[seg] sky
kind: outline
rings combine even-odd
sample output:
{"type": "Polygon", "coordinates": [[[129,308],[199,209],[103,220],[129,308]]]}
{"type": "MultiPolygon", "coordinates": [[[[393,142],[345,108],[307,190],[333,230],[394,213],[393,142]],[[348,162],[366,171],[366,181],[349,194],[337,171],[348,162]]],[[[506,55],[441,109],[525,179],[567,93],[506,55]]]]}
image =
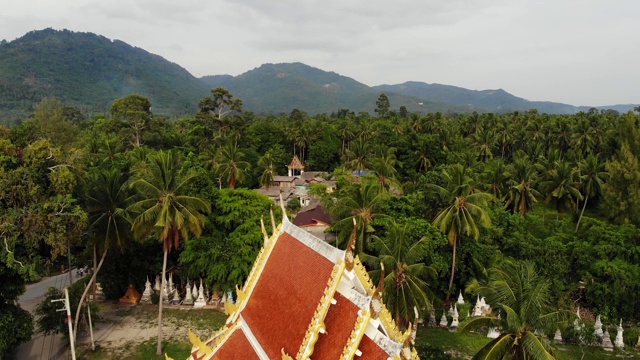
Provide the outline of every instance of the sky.
{"type": "Polygon", "coordinates": [[[476,90],[501,88],[524,99],[593,106],[640,103],[640,22],[636,19],[640,11],[640,1],[630,0],[273,0],[102,0],[0,0],[0,39],[13,40],[30,31],[50,28],[95,33],[145,49],[180,65],[196,76],[225,74],[238,75],[267,63],[299,62],[350,77],[367,85],[394,84],[412,81],[453,85],[476,90]]]}

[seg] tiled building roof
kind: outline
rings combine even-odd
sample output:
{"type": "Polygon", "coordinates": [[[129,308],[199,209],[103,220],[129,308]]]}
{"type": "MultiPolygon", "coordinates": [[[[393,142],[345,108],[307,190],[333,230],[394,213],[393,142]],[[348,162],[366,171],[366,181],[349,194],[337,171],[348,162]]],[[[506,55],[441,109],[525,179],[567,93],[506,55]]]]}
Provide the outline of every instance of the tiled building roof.
{"type": "Polygon", "coordinates": [[[414,349],[409,349],[410,329],[403,333],[397,329],[390,314],[383,306],[377,310],[374,304],[382,290],[373,286],[364,267],[352,252],[340,250],[311,235],[290,222],[286,217],[271,238],[265,233],[265,242],[242,289],[237,289],[238,300],[235,305],[228,305],[225,309],[229,316],[225,326],[217,332],[203,345],[195,344],[191,359],[221,360],[236,359],[317,359],[321,360],[362,359],[375,359],[414,360],[419,358],[414,349]]]}

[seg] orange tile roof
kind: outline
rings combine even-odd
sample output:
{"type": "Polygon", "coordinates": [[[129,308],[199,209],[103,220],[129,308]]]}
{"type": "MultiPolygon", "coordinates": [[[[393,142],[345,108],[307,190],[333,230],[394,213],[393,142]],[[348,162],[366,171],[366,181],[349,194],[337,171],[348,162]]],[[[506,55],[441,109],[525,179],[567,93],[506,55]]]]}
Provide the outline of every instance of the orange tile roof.
{"type": "Polygon", "coordinates": [[[336,292],[334,296],[336,303],[330,307],[325,320],[326,329],[325,333],[320,335],[314,347],[313,358],[317,359],[338,360],[354,328],[358,314],[359,308],[340,293],[336,292]]]}
{"type": "Polygon", "coordinates": [[[377,344],[371,339],[366,335],[361,338],[360,344],[358,348],[363,354],[357,360],[376,360],[385,359],[389,358],[389,354],[388,354],[377,344]]]}
{"type": "Polygon", "coordinates": [[[259,356],[258,356],[241,328],[237,327],[231,336],[227,339],[223,345],[216,353],[214,359],[223,360],[260,360],[259,356]]]}
{"type": "Polygon", "coordinates": [[[306,333],[335,264],[286,232],[280,236],[258,281],[242,313],[243,317],[256,339],[262,346],[267,355],[272,359],[281,358],[281,349],[293,356],[297,353],[306,333]]]}

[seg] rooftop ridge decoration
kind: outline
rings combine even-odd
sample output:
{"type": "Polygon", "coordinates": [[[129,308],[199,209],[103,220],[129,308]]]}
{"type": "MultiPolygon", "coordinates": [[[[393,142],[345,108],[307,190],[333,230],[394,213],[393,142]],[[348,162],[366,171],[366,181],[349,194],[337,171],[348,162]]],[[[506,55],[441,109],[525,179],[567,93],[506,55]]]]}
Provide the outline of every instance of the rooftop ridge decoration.
{"type": "Polygon", "coordinates": [[[355,326],[343,350],[340,360],[346,360],[353,359],[354,355],[356,355],[358,351],[358,345],[362,339],[365,334],[365,331],[368,325],[371,318],[371,314],[369,310],[365,308],[359,311],[355,326]]]}
{"type": "MultiPolygon", "coordinates": [[[[216,334],[211,338],[204,343],[209,346],[213,354],[230,338],[234,331],[238,329],[240,325],[237,321],[229,326],[225,326],[216,334]]],[[[193,348],[191,353],[192,355],[192,359],[196,360],[201,359],[197,354],[198,348],[193,348]],[[196,352],[194,355],[194,351],[196,352]]]]}
{"type": "Polygon", "coordinates": [[[288,166],[288,169],[295,169],[304,170],[305,167],[304,166],[297,155],[294,155],[294,156],[291,162],[288,166]]]}
{"type": "MultiPolygon", "coordinates": [[[[265,241],[265,245],[259,251],[253,266],[248,276],[242,289],[243,299],[239,298],[235,305],[231,304],[228,302],[225,303],[225,314],[230,315],[226,322],[227,326],[236,320],[239,313],[246,305],[263,270],[271,253],[277,242],[277,239],[283,232],[284,217],[283,219],[283,223],[278,226],[271,237],[265,241]],[[232,306],[227,306],[228,303],[232,306]]],[[[235,289],[238,289],[237,284],[235,289]]]]}
{"type": "Polygon", "coordinates": [[[326,327],[324,320],[334,299],[335,293],[336,292],[345,268],[345,262],[339,258],[333,269],[326,288],[317,308],[313,318],[309,325],[307,332],[296,357],[298,360],[311,358],[310,357],[313,353],[315,344],[317,341],[320,333],[325,333],[326,327]]]}
{"type": "Polygon", "coordinates": [[[192,346],[191,354],[194,359],[199,359],[199,358],[208,356],[208,355],[212,354],[212,349],[202,342],[199,337],[194,334],[190,328],[189,331],[189,339],[192,346]],[[201,357],[199,355],[202,353],[201,357]]]}

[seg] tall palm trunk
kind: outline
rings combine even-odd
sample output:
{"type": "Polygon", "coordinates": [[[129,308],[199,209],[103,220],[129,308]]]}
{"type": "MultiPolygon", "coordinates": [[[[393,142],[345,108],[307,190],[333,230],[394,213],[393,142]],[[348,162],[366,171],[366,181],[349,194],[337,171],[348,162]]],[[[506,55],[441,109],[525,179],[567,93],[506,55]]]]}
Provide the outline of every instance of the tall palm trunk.
{"type": "Polygon", "coordinates": [[[162,354],[162,320],[163,298],[163,292],[165,288],[165,283],[166,279],[165,279],[168,251],[168,245],[165,243],[164,250],[161,285],[159,301],[158,328],[158,335],[156,355],[161,356],[162,354]]]}
{"type": "Polygon", "coordinates": [[[77,328],[81,310],[83,303],[88,292],[92,288],[92,284],[94,283],[98,273],[100,269],[103,264],[105,258],[108,251],[108,247],[106,246],[99,263],[92,276],[88,284],[85,288],[78,305],[75,317],[73,334],[74,338],[74,343],[77,337],[77,328]]]}
{"type": "Polygon", "coordinates": [[[445,301],[445,304],[448,304],[450,301],[450,295],[451,295],[454,276],[455,271],[456,259],[457,238],[457,236],[455,236],[453,242],[453,254],[451,271],[451,275],[449,285],[449,287],[445,301]]]}
{"type": "Polygon", "coordinates": [[[578,220],[576,227],[576,232],[578,231],[581,220],[586,207],[589,196],[588,193],[585,198],[585,200],[582,208],[581,213],[578,220]]]}

